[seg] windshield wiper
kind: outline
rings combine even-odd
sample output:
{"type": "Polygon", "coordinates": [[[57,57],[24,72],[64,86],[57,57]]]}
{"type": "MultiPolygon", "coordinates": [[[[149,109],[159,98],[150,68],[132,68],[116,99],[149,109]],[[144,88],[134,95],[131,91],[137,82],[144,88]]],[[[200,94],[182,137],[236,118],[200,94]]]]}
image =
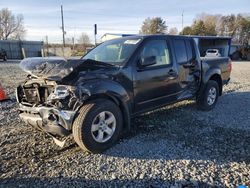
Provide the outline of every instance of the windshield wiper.
{"type": "Polygon", "coordinates": [[[117,65],[110,63],[106,62],[98,61],[91,59],[83,59],[85,64],[86,63],[93,64],[91,63],[98,65],[108,67],[106,66],[112,67],[116,67],[117,65]]]}

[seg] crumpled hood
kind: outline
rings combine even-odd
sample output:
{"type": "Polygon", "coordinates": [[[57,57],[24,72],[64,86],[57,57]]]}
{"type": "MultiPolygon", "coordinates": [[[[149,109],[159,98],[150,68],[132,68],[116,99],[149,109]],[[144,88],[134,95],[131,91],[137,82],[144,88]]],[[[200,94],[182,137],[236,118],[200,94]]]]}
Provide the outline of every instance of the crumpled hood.
{"type": "Polygon", "coordinates": [[[33,76],[47,79],[52,80],[59,81],[74,72],[83,71],[84,69],[89,70],[94,70],[104,68],[113,67],[112,65],[88,59],[71,59],[67,60],[63,58],[59,57],[48,57],[44,58],[40,57],[35,57],[37,58],[27,58],[21,61],[20,64],[20,68],[24,71],[33,76]]]}

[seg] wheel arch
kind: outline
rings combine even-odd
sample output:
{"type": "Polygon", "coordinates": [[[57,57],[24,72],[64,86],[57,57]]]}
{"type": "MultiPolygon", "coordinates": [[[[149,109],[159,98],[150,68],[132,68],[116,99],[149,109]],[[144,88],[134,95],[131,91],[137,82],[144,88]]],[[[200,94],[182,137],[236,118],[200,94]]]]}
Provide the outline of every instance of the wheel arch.
{"type": "Polygon", "coordinates": [[[88,101],[98,99],[105,99],[110,100],[116,104],[120,109],[122,113],[123,117],[123,130],[125,131],[129,131],[131,127],[130,120],[131,108],[131,104],[129,95],[125,89],[119,84],[116,82],[108,80],[99,80],[98,82],[86,84],[83,86],[79,86],[78,88],[80,91],[80,97],[82,101],[83,105],[88,101]]]}
{"type": "Polygon", "coordinates": [[[222,79],[220,75],[219,74],[215,74],[213,75],[208,79],[211,80],[216,81],[218,83],[219,89],[219,94],[221,97],[222,93],[222,87],[223,83],[222,85],[222,79]]]}
{"type": "Polygon", "coordinates": [[[203,78],[203,85],[207,85],[205,84],[210,80],[216,81],[218,83],[219,89],[219,95],[222,95],[222,87],[223,85],[221,76],[221,72],[220,68],[216,67],[215,68],[211,68],[207,70],[203,78]]]}
{"type": "Polygon", "coordinates": [[[98,94],[91,95],[86,101],[86,102],[89,101],[97,99],[106,99],[111,101],[115,103],[120,109],[122,113],[123,117],[123,127],[124,125],[123,129],[125,132],[130,130],[131,127],[130,122],[130,115],[127,105],[118,97],[105,93],[96,93],[98,94]]]}

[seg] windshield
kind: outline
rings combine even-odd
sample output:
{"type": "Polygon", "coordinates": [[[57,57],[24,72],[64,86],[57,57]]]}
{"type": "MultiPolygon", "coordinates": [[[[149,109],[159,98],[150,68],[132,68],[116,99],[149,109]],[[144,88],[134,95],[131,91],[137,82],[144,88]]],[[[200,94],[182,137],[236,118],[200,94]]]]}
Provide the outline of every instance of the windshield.
{"type": "Polygon", "coordinates": [[[121,38],[122,39],[117,39],[105,42],[101,44],[92,50],[81,59],[89,59],[106,63],[109,63],[115,65],[121,65],[128,60],[138,45],[141,40],[140,38],[127,39],[121,38]]]}

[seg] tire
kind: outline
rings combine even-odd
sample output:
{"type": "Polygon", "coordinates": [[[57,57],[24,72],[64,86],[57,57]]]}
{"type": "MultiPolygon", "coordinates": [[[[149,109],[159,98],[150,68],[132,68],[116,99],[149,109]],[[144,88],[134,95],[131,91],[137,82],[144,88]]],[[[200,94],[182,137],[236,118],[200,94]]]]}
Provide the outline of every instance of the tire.
{"type": "Polygon", "coordinates": [[[92,153],[100,153],[104,151],[114,145],[119,138],[122,131],[122,127],[123,121],[122,114],[118,106],[114,103],[109,100],[103,99],[100,99],[92,101],[82,107],[79,111],[79,113],[74,122],[72,130],[74,139],[81,149],[88,151],[92,153]],[[106,120],[113,121],[112,123],[108,124],[106,120]]]}
{"type": "Polygon", "coordinates": [[[201,92],[197,98],[196,101],[198,108],[199,109],[204,111],[208,111],[214,108],[217,102],[219,94],[219,87],[217,82],[213,80],[209,80],[202,91],[201,92]]]}
{"type": "Polygon", "coordinates": [[[3,61],[7,61],[7,56],[4,56],[3,59],[3,61]]]}

